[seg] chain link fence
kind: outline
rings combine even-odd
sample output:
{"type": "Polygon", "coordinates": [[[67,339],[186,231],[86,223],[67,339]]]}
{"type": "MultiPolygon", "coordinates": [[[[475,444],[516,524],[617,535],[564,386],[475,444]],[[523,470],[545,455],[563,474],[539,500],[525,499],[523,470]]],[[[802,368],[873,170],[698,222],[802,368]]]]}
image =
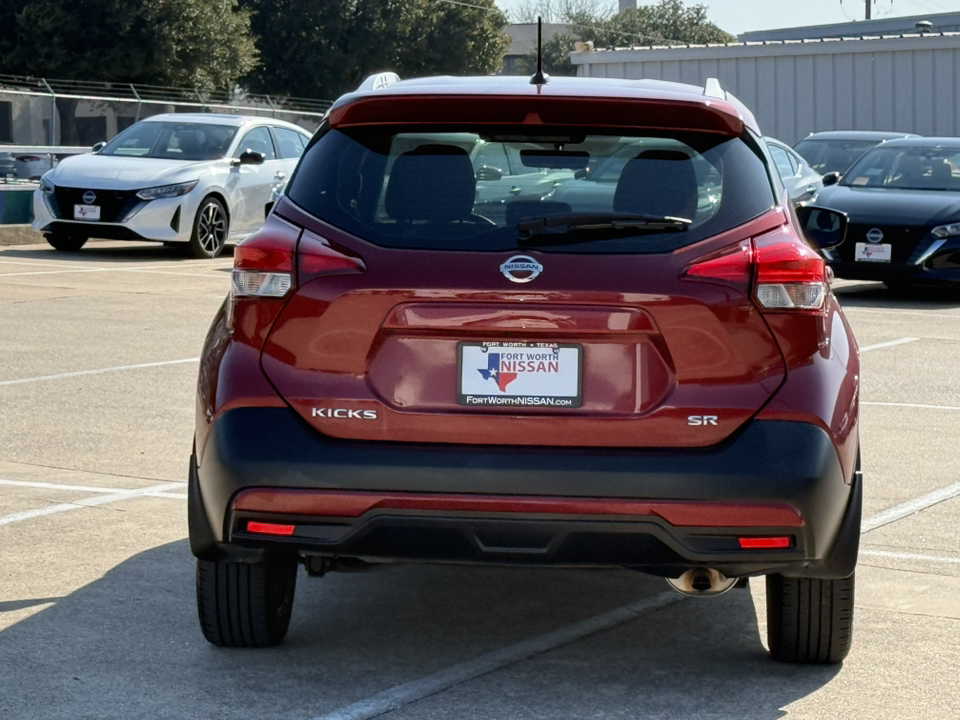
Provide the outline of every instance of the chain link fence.
{"type": "Polygon", "coordinates": [[[166,112],[210,112],[269,116],[296,123],[310,130],[314,130],[333,101],[249,94],[238,88],[230,91],[103,82],[56,80],[0,74],[0,153],[3,145],[89,146],[112,137],[142,118],[166,112]]]}

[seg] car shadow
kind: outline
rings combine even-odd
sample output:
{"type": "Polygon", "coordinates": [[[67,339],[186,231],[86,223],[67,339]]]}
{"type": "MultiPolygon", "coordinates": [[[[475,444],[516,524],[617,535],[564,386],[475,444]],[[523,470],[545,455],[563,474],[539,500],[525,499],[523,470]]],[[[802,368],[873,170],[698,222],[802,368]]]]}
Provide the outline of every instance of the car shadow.
{"type": "MultiPolygon", "coordinates": [[[[205,262],[191,256],[185,244],[167,245],[160,243],[104,241],[89,241],[81,250],[74,252],[66,252],[58,251],[47,245],[21,246],[4,248],[0,257],[53,261],[66,261],[80,263],[118,263],[160,261],[194,261],[205,262]]],[[[217,259],[229,259],[233,256],[234,245],[228,244],[217,259]]]]}
{"type": "MultiPolygon", "coordinates": [[[[194,597],[194,563],[184,540],[137,554],[95,581],[0,633],[0,651],[7,690],[0,695],[0,716],[14,718],[134,718],[267,717],[306,720],[502,648],[665,591],[664,582],[627,571],[588,571],[410,566],[308,579],[301,570],[290,635],[279,647],[254,650],[219,649],[207,644],[199,632],[194,597]]],[[[540,717],[641,717],[655,707],[658,718],[712,717],[763,720],[785,716],[783,707],[822,688],[839,672],[840,666],[789,666],[771,662],[761,644],[751,592],[736,589],[717,599],[686,599],[429,698],[432,706],[455,703],[459,690],[484,691],[483,705],[494,717],[499,703],[527,704],[540,717]],[[553,703],[558,712],[542,714],[553,703]]]]}

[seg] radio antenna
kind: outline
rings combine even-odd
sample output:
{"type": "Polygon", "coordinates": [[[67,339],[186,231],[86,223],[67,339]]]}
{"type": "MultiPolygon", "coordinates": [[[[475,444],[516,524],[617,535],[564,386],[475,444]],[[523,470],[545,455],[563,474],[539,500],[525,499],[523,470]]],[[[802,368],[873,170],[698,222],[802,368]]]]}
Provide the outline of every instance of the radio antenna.
{"type": "Polygon", "coordinates": [[[537,40],[537,67],[536,72],[529,82],[532,84],[539,85],[543,85],[547,84],[549,77],[543,71],[542,31],[542,17],[538,15],[537,40]]]}

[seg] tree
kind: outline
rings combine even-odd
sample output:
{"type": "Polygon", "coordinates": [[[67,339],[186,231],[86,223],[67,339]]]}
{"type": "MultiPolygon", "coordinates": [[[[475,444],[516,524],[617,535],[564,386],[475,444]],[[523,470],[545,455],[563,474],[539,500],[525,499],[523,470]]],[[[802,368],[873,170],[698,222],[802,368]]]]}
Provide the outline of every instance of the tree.
{"type": "MultiPolygon", "coordinates": [[[[606,15],[605,4],[596,0],[559,0],[563,9],[560,21],[569,25],[569,32],[556,35],[543,43],[544,68],[549,73],[560,75],[575,75],[575,68],[569,57],[576,41],[592,41],[597,48],[629,47],[635,45],[664,45],[726,43],[736,41],[734,37],[707,20],[707,7],[702,4],[687,8],[681,0],[661,0],[656,4],[632,8],[611,16],[606,15]]],[[[557,0],[537,0],[550,8],[555,7],[557,0]]],[[[536,58],[534,54],[528,58],[527,67],[535,66],[536,58]]]]}
{"type": "Polygon", "coordinates": [[[253,11],[253,27],[262,63],[245,81],[252,92],[331,99],[356,88],[365,77],[377,71],[392,70],[404,77],[452,73],[491,73],[499,70],[509,40],[503,33],[507,18],[495,6],[494,0],[473,0],[467,5],[438,2],[431,0],[241,0],[242,7],[253,11]]]}
{"type": "Polygon", "coordinates": [[[545,22],[560,23],[573,16],[581,14],[585,14],[595,18],[607,19],[615,13],[616,0],[522,0],[511,14],[511,21],[518,23],[535,23],[539,17],[545,22]]]}
{"type": "MultiPolygon", "coordinates": [[[[238,8],[236,0],[154,0],[145,3],[126,0],[2,0],[0,40],[0,65],[7,73],[74,80],[192,86],[205,89],[228,87],[255,66],[257,56],[250,30],[249,12],[238,8]]],[[[76,144],[74,117],[78,100],[59,99],[57,104],[62,124],[61,141],[66,144],[76,144]]]]}

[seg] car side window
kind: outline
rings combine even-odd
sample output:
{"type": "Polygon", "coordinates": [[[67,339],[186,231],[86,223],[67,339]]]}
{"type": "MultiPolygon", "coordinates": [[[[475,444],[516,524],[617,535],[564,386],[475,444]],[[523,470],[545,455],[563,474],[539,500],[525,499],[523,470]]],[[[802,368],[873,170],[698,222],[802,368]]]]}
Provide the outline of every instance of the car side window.
{"type": "Polygon", "coordinates": [[[510,174],[508,162],[503,144],[491,142],[485,143],[480,147],[475,156],[473,162],[474,169],[478,170],[483,167],[495,168],[501,171],[504,175],[510,174]]]}
{"type": "Polygon", "coordinates": [[[247,132],[242,139],[236,150],[235,157],[239,158],[242,153],[248,151],[252,151],[262,153],[267,161],[276,159],[277,156],[269,129],[262,126],[253,129],[247,132]]]}
{"type": "Polygon", "coordinates": [[[775,145],[768,145],[770,151],[781,178],[789,178],[796,175],[796,167],[792,164],[791,159],[785,150],[775,145]]]}
{"type": "Polygon", "coordinates": [[[304,149],[303,136],[299,133],[286,128],[274,127],[273,130],[281,157],[287,159],[300,157],[304,149]]]}
{"type": "Polygon", "coordinates": [[[794,175],[799,175],[803,165],[803,160],[795,153],[791,151],[787,151],[787,154],[793,168],[794,175]]]}

